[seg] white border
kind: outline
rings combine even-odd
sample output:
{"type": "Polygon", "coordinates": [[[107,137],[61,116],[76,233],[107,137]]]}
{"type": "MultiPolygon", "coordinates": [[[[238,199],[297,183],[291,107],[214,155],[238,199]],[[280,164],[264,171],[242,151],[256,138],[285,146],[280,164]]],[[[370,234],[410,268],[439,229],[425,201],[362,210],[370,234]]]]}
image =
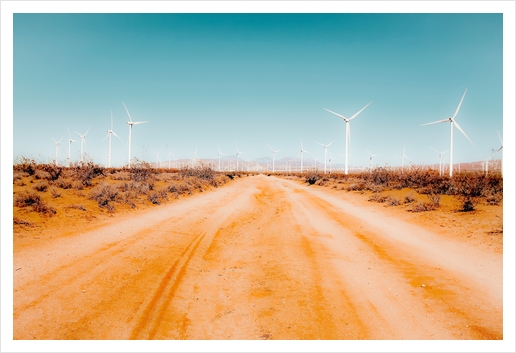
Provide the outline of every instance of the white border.
{"type": "Polygon", "coordinates": [[[515,3],[511,1],[438,1],[286,1],[268,2],[250,1],[246,2],[224,1],[157,1],[147,2],[133,1],[79,2],[61,1],[1,1],[1,8],[1,158],[1,188],[3,196],[1,200],[1,253],[2,257],[1,276],[2,284],[1,351],[79,352],[90,351],[120,351],[131,352],[180,350],[185,351],[200,351],[227,352],[246,351],[250,352],[274,350],[303,352],[316,351],[391,351],[395,352],[424,351],[464,351],[473,352],[502,351],[515,352],[514,300],[515,296],[514,281],[514,233],[514,201],[515,191],[514,156],[515,146],[514,142],[515,52],[515,3]],[[504,141],[506,145],[504,149],[504,195],[504,341],[276,341],[68,341],[13,341],[12,299],[12,192],[13,84],[13,62],[12,58],[13,32],[13,13],[154,13],[168,12],[211,13],[332,13],[339,12],[360,13],[504,13],[504,141]]]}

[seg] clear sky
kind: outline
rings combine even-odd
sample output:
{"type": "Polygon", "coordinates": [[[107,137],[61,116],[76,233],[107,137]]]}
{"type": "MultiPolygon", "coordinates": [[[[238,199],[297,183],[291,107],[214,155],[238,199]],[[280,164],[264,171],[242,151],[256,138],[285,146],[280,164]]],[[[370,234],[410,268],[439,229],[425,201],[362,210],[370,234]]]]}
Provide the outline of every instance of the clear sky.
{"type": "Polygon", "coordinates": [[[323,161],[323,148],[314,142],[328,143],[337,138],[330,150],[335,162],[344,163],[345,125],[341,119],[327,112],[325,108],[349,117],[371,101],[371,105],[351,122],[350,166],[369,165],[368,150],[375,154],[375,164],[401,165],[402,148],[413,163],[438,163],[438,155],[431,147],[441,151],[450,149],[450,123],[420,127],[421,124],[451,117],[467,87],[467,93],[456,120],[472,141],[473,146],[458,130],[454,130],[454,162],[472,162],[490,156],[493,148],[501,147],[497,132],[503,133],[502,96],[503,23],[501,14],[136,14],[14,14],[14,71],[13,158],[24,156],[47,162],[55,157],[54,140],[61,139],[60,160],[63,164],[68,153],[67,126],[76,142],[72,144],[72,160],[79,160],[80,138],[74,131],[84,133],[91,127],[86,139],[88,153],[96,163],[105,163],[108,148],[107,131],[113,111],[114,130],[123,140],[113,139],[113,165],[122,165],[127,158],[128,118],[122,103],[126,104],[134,121],[150,121],[133,128],[132,156],[153,162],[160,150],[160,161],[166,160],[168,146],[176,158],[191,158],[195,148],[200,158],[217,158],[217,144],[226,155],[235,155],[237,144],[245,160],[272,156],[267,144],[280,151],[275,158],[295,157],[299,150],[299,138],[312,154],[304,156],[309,164],[316,157],[323,161]]]}

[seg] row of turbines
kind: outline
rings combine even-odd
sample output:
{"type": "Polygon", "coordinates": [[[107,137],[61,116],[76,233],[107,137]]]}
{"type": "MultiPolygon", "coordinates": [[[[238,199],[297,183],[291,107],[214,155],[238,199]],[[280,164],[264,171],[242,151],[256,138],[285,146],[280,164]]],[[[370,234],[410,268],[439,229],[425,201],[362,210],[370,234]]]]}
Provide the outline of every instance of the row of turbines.
{"type": "MultiPolygon", "coordinates": [[[[472,142],[456,121],[456,117],[460,109],[467,92],[467,87],[453,115],[449,118],[419,125],[422,126],[450,122],[450,150],[441,152],[433,148],[431,148],[439,154],[439,167],[440,175],[444,174],[444,166],[442,162],[444,154],[449,152],[449,176],[453,176],[453,132],[455,127],[473,144],[472,142]]],[[[344,121],[346,127],[345,132],[345,156],[344,173],[348,174],[349,147],[351,139],[350,126],[350,122],[354,119],[372,103],[372,101],[350,117],[346,118],[345,116],[325,108],[326,111],[338,117],[344,121]]],[[[129,112],[124,102],[122,103],[130,120],[125,122],[129,125],[128,146],[128,167],[131,168],[131,142],[133,126],[149,122],[147,121],[133,121],[129,112]]],[[[111,112],[111,128],[107,130],[107,134],[105,138],[109,138],[108,161],[108,167],[111,167],[111,153],[112,135],[121,140],[119,136],[113,131],[113,118],[111,112]]],[[[331,162],[331,156],[328,149],[336,140],[335,139],[326,145],[316,141],[313,141],[324,148],[324,173],[328,172],[326,163],[330,155],[329,161],[331,162]]],[[[84,163],[84,149],[86,146],[86,137],[91,127],[84,134],[74,131],[81,138],[81,163],[84,163]]],[[[304,149],[302,142],[300,141],[301,148],[296,158],[301,156],[301,172],[303,172],[303,161],[304,153],[311,153],[304,149]]],[[[71,138],[70,130],[68,129],[69,138],[68,141],[68,167],[71,162],[70,156],[71,150],[71,143],[76,141],[71,138]]],[[[272,172],[275,172],[275,154],[282,149],[275,149],[268,145],[272,153],[272,172]]],[[[58,163],[60,139],[59,141],[53,140],[56,147],[56,158],[55,163],[58,163]]],[[[236,169],[238,169],[239,156],[244,153],[239,150],[235,143],[236,149],[236,169]]],[[[491,158],[503,148],[503,140],[498,132],[501,145],[498,149],[494,150],[491,158]]],[[[373,158],[379,154],[372,154],[368,149],[371,171],[373,158]]],[[[219,171],[221,169],[220,159],[222,154],[219,145],[218,154],[219,171]]],[[[406,158],[405,147],[401,155],[402,161],[402,171],[404,164],[404,159],[406,158]]],[[[193,153],[193,166],[198,158],[197,149],[193,153]]],[[[169,151],[169,157],[174,155],[169,151]]]]}

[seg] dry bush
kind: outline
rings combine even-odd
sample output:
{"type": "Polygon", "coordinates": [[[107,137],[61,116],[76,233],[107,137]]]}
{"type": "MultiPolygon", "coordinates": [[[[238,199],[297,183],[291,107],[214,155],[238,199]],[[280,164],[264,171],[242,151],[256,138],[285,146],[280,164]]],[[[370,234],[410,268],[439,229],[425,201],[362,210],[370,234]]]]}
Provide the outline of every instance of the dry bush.
{"type": "Polygon", "coordinates": [[[79,181],[85,186],[92,186],[92,180],[97,177],[101,176],[105,176],[105,172],[104,168],[92,162],[86,163],[76,163],[72,164],[68,171],[68,175],[74,179],[79,181]]]}
{"type": "Polygon", "coordinates": [[[40,180],[38,179],[47,180],[51,180],[51,174],[43,170],[37,169],[34,174],[35,179],[40,180]]]}
{"type": "Polygon", "coordinates": [[[81,204],[72,204],[67,206],[66,207],[66,208],[73,209],[77,209],[82,211],[86,211],[86,208],[81,204]]]}
{"type": "Polygon", "coordinates": [[[68,178],[64,178],[63,175],[56,180],[52,182],[52,185],[62,189],[69,189],[73,187],[73,179],[68,178]]]}
{"type": "Polygon", "coordinates": [[[36,168],[36,163],[34,159],[30,159],[23,157],[19,157],[17,163],[15,164],[13,170],[18,171],[26,173],[31,176],[35,174],[36,168]]]}
{"type": "Polygon", "coordinates": [[[131,176],[129,172],[124,171],[120,171],[112,174],[110,176],[112,180],[131,180],[131,176]]]}
{"type": "Polygon", "coordinates": [[[179,172],[182,178],[185,179],[193,177],[196,178],[209,181],[213,180],[214,178],[215,173],[211,167],[203,165],[200,166],[192,168],[188,167],[181,168],[179,172]]]}
{"type": "Polygon", "coordinates": [[[161,199],[157,192],[154,191],[150,193],[147,196],[148,201],[149,201],[153,204],[159,205],[161,203],[161,199]]]}
{"type": "MultiPolygon", "coordinates": [[[[37,165],[38,170],[39,170],[47,173],[40,173],[45,175],[49,175],[49,178],[44,178],[52,181],[57,180],[62,173],[63,171],[63,167],[54,165],[55,164],[39,164],[40,165],[37,165]]],[[[38,172],[36,171],[36,177],[37,179],[37,174],[38,172]]]]}
{"type": "Polygon", "coordinates": [[[25,207],[34,205],[42,202],[40,197],[37,193],[30,191],[24,191],[14,196],[14,206],[19,207],[25,207]]]}
{"type": "Polygon", "coordinates": [[[401,201],[397,198],[393,196],[388,196],[385,202],[387,203],[387,206],[397,206],[401,204],[401,201]]]}
{"type": "Polygon", "coordinates": [[[412,194],[407,194],[409,195],[405,195],[404,202],[405,204],[414,202],[415,200],[415,196],[412,194]]]}
{"type": "Polygon", "coordinates": [[[28,221],[23,220],[16,217],[13,217],[13,225],[20,225],[27,226],[31,226],[34,224],[28,221]]]}
{"type": "MultiPolygon", "coordinates": [[[[96,200],[100,207],[107,207],[111,201],[117,201],[118,197],[118,188],[114,185],[110,185],[106,183],[101,184],[96,186],[89,192],[89,199],[96,200]]],[[[107,210],[114,210],[112,205],[107,210]]]]}
{"type": "Polygon", "coordinates": [[[313,170],[305,173],[305,180],[311,185],[315,184],[316,182],[322,178],[322,174],[314,170],[313,170]]]}
{"type": "Polygon", "coordinates": [[[375,193],[369,197],[368,201],[377,202],[379,203],[383,203],[387,201],[388,197],[379,193],[375,193]]]}
{"type": "Polygon", "coordinates": [[[43,181],[36,183],[33,187],[33,189],[39,192],[43,192],[47,191],[49,185],[48,182],[44,181],[43,181]]]}
{"type": "Polygon", "coordinates": [[[155,173],[155,171],[151,164],[147,163],[147,162],[135,160],[135,163],[131,165],[130,174],[130,179],[134,181],[147,181],[152,178],[155,173]]]}
{"type": "Polygon", "coordinates": [[[53,188],[51,188],[51,194],[53,198],[57,198],[61,197],[61,193],[58,192],[57,189],[53,188]]]}

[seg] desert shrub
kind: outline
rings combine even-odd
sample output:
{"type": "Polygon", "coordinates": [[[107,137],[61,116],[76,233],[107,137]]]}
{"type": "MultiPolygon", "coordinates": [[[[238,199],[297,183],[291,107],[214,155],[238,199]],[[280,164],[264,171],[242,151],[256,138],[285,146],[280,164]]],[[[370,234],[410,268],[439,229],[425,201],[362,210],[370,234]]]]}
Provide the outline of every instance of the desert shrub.
{"type": "Polygon", "coordinates": [[[34,174],[34,177],[39,180],[39,179],[46,180],[51,180],[51,176],[48,172],[43,170],[37,169],[34,174]]]}
{"type": "Polygon", "coordinates": [[[130,180],[131,178],[131,176],[129,172],[121,171],[119,172],[117,172],[110,175],[112,176],[110,176],[112,180],[130,180]]]}
{"type": "Polygon", "coordinates": [[[311,171],[306,172],[305,177],[306,183],[307,181],[309,185],[312,185],[322,178],[321,173],[313,170],[311,171]]]}
{"type": "Polygon", "coordinates": [[[68,205],[66,208],[72,209],[76,209],[82,211],[86,211],[86,208],[81,204],[70,204],[72,205],[68,205]]]}
{"type": "Polygon", "coordinates": [[[13,217],[13,225],[17,225],[32,226],[33,224],[31,222],[20,219],[16,217],[13,217]]]}
{"type": "Polygon", "coordinates": [[[57,180],[62,173],[63,171],[63,167],[54,165],[55,164],[41,164],[36,166],[38,169],[49,174],[44,174],[50,176],[48,180],[52,181],[57,180]]]}
{"type": "Polygon", "coordinates": [[[56,187],[64,189],[68,189],[72,188],[72,180],[68,178],[65,178],[61,176],[56,180],[52,182],[52,185],[56,186],[56,187]]]}
{"type": "Polygon", "coordinates": [[[35,204],[32,206],[34,211],[41,213],[51,215],[49,216],[56,214],[57,212],[55,209],[44,202],[43,201],[39,201],[41,202],[35,204]]]}
{"type": "Polygon", "coordinates": [[[475,210],[474,203],[472,199],[470,198],[464,198],[461,210],[463,212],[470,212],[475,210]]]}
{"type": "Polygon", "coordinates": [[[397,198],[392,196],[388,196],[385,202],[386,202],[388,206],[397,206],[401,204],[400,200],[397,198]]]}
{"type": "Polygon", "coordinates": [[[375,193],[369,197],[368,201],[377,202],[379,203],[383,203],[387,201],[388,197],[379,193],[375,193]]]}
{"type": "MultiPolygon", "coordinates": [[[[153,204],[159,205],[164,198],[163,198],[161,193],[158,191],[151,191],[147,196],[148,201],[149,201],[153,204]]],[[[166,198],[166,194],[165,192],[165,196],[166,198]]]]}
{"type": "Polygon", "coordinates": [[[433,204],[435,208],[438,208],[440,205],[440,195],[438,194],[428,194],[427,196],[432,204],[433,204]]]}
{"type": "Polygon", "coordinates": [[[181,168],[179,172],[183,179],[184,178],[188,178],[193,177],[205,180],[209,180],[209,181],[213,180],[214,176],[215,173],[211,167],[203,165],[200,166],[192,168],[188,167],[181,168]]]}
{"type": "Polygon", "coordinates": [[[23,157],[19,157],[17,162],[14,166],[14,170],[26,173],[30,176],[34,175],[36,170],[36,163],[34,159],[30,159],[23,157]]]}
{"type": "Polygon", "coordinates": [[[493,194],[486,195],[486,203],[490,204],[491,205],[499,205],[503,200],[503,194],[501,193],[491,193],[493,194]]]}
{"type": "Polygon", "coordinates": [[[45,192],[47,189],[49,185],[48,186],[48,182],[44,181],[43,182],[39,182],[34,185],[33,188],[35,190],[39,192],[45,192]]]}
{"type": "Polygon", "coordinates": [[[83,186],[92,186],[92,180],[96,177],[101,176],[105,176],[104,168],[92,162],[86,163],[76,163],[72,165],[69,169],[69,175],[74,179],[82,182],[83,186]]]}
{"type": "Polygon", "coordinates": [[[75,190],[82,190],[84,189],[84,185],[82,181],[78,180],[73,180],[71,183],[71,187],[75,190]]]}
{"type": "Polygon", "coordinates": [[[415,201],[415,198],[413,194],[407,194],[409,195],[405,195],[404,202],[405,203],[411,203],[415,201]]]}
{"type": "Polygon", "coordinates": [[[14,206],[19,207],[24,207],[31,206],[33,205],[41,202],[41,198],[40,197],[37,193],[31,191],[27,192],[22,192],[14,196],[14,206]]]}
{"type": "Polygon", "coordinates": [[[433,203],[429,202],[418,202],[408,211],[413,212],[420,212],[431,211],[435,209],[435,207],[433,203]]]}
{"type": "Polygon", "coordinates": [[[112,201],[116,201],[118,197],[118,188],[114,185],[110,185],[106,183],[101,183],[103,184],[98,185],[91,190],[89,194],[89,198],[96,201],[100,207],[106,207],[112,201]]]}
{"type": "Polygon", "coordinates": [[[148,163],[143,161],[139,161],[137,159],[135,163],[131,165],[130,174],[130,179],[136,181],[145,181],[150,180],[154,173],[154,171],[153,167],[148,163]]]}
{"type": "Polygon", "coordinates": [[[57,189],[53,188],[51,188],[51,194],[53,198],[57,198],[61,197],[61,193],[58,192],[57,189]]]}

